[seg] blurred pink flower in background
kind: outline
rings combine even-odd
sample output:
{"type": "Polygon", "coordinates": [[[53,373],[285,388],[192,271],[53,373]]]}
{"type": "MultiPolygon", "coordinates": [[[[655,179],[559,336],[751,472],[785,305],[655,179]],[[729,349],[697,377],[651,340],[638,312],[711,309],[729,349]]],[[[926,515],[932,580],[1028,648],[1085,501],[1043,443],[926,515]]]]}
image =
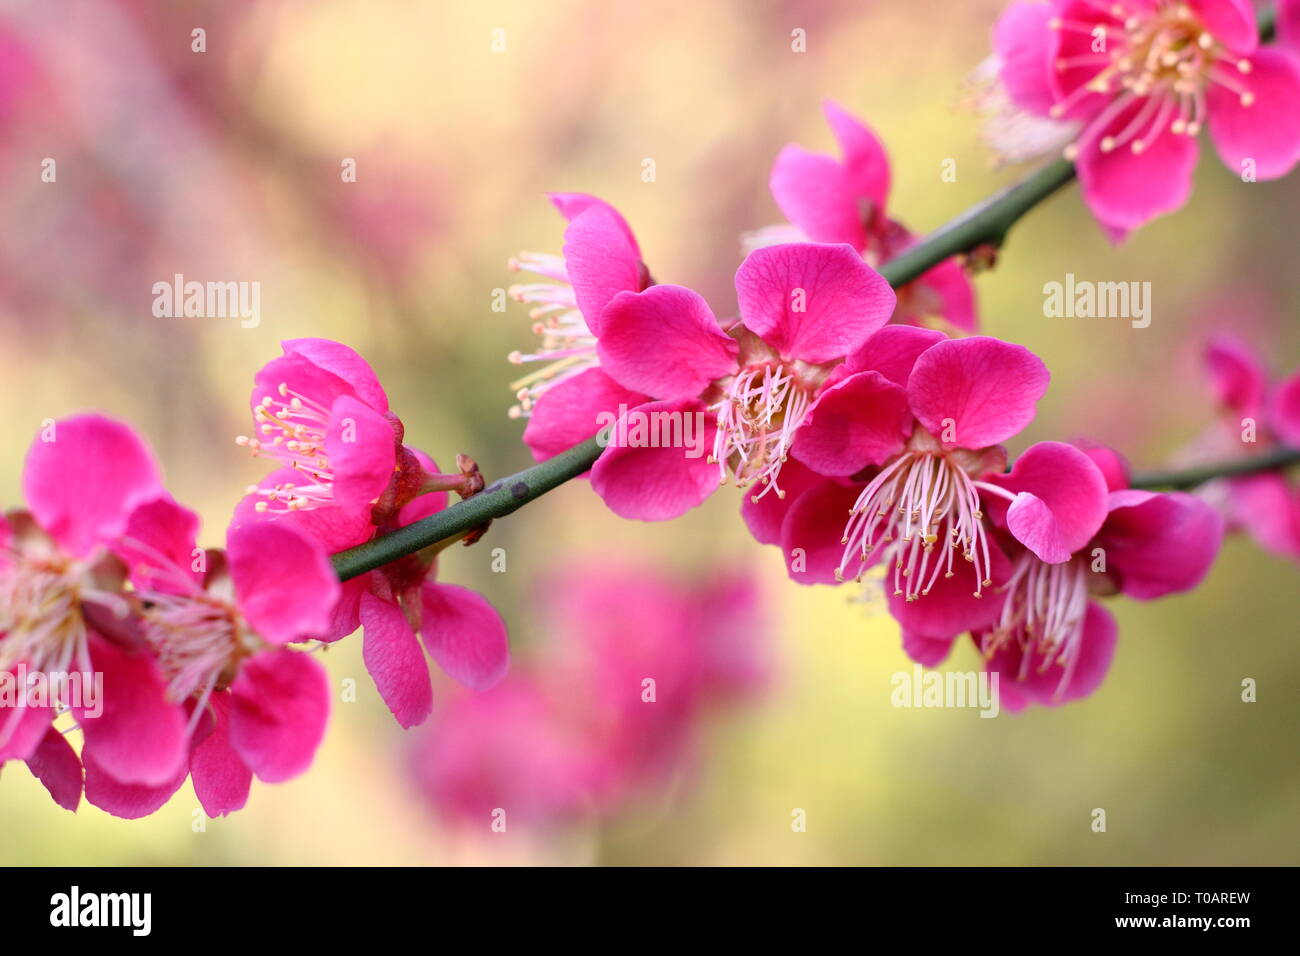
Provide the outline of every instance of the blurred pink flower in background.
{"type": "Polygon", "coordinates": [[[504,811],[507,822],[543,829],[567,822],[611,817],[684,775],[699,749],[705,723],[720,707],[754,699],[767,685],[770,645],[756,580],[741,572],[716,574],[689,582],[646,565],[581,558],[538,590],[548,638],[535,657],[490,692],[451,697],[411,749],[411,767],[416,783],[441,818],[488,833],[497,811],[504,811]]]}

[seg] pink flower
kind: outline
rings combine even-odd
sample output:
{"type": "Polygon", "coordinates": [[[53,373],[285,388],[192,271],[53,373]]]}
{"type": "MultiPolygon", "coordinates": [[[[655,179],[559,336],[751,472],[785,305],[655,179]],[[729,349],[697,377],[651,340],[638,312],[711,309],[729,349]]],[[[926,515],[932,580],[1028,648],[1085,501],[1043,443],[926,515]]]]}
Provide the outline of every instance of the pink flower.
{"type": "MultiPolygon", "coordinates": [[[[109,636],[120,629],[129,609],[119,593],[124,572],[109,553],[109,545],[121,535],[136,504],[161,493],[160,476],[149,449],[129,427],[102,416],[85,413],[47,425],[26,455],[22,483],[29,510],[12,512],[0,521],[0,672],[11,682],[24,675],[42,675],[47,682],[75,677],[87,684],[102,676],[102,709],[97,714],[83,694],[66,703],[84,733],[83,757],[110,769],[123,780],[151,785],[171,777],[182,759],[184,722],[166,703],[164,682],[154,660],[138,648],[120,646],[109,636]]],[[[56,711],[50,700],[35,700],[29,691],[15,707],[0,704],[0,762],[24,759],[61,806],[74,810],[81,795],[81,764],[63,736],[50,726],[56,711]]]]}
{"type": "MultiPolygon", "coordinates": [[[[760,497],[772,492],[782,496],[779,474],[789,456],[800,457],[796,442],[806,418],[837,366],[888,320],[896,298],[888,283],[846,245],[802,243],[758,248],[738,269],[735,281],[741,316],[725,331],[701,296],[681,286],[658,285],[639,293],[621,292],[604,307],[598,353],[604,373],[621,389],[650,396],[656,400],[639,406],[624,400],[609,446],[592,469],[592,487],[618,515],[646,520],[670,519],[701,503],[731,472],[740,488],[761,484],[760,497]],[[659,416],[697,422],[711,453],[706,460],[675,443],[634,441],[632,425],[659,416]]],[[[600,405],[593,388],[571,403],[588,414],[600,405]]],[[[606,404],[618,395],[600,394],[606,404]]],[[[544,417],[537,429],[550,425],[544,417]]]]}
{"type": "Polygon", "coordinates": [[[990,479],[1003,471],[1007,456],[1000,444],[1028,425],[1050,377],[1042,362],[1025,348],[983,336],[949,341],[940,332],[889,325],[875,334],[846,362],[836,381],[822,393],[792,451],[806,468],[791,476],[792,495],[785,501],[748,501],[741,507],[748,526],[759,542],[780,544],[793,579],[804,584],[834,583],[883,566],[891,610],[905,627],[920,634],[950,634],[983,625],[997,615],[999,600],[987,590],[1005,579],[1005,558],[989,531],[981,497],[1002,492],[990,479]]]}
{"type": "MultiPolygon", "coordinates": [[[[1262,360],[1246,343],[1232,336],[1218,335],[1207,345],[1205,358],[1214,392],[1223,418],[1205,444],[1212,455],[1240,455],[1248,449],[1247,441],[1259,452],[1278,445],[1300,448],[1300,370],[1274,384],[1262,360]]],[[[1283,469],[1224,479],[1204,491],[1210,497],[1223,499],[1225,515],[1234,528],[1244,528],[1262,549],[1300,562],[1300,486],[1294,486],[1283,469]]]]}
{"type": "Polygon", "coordinates": [[[165,496],[138,506],[115,550],[130,569],[143,643],[155,657],[171,711],[169,723],[181,720],[180,763],[170,778],[149,785],[123,780],[86,751],[86,799],[116,816],[135,819],[161,808],[189,776],[205,812],[214,818],[244,807],[254,774],[266,783],[291,779],[308,769],[326,728],[331,692],[325,670],[307,654],[289,649],[288,644],[316,637],[328,628],[341,589],[327,554],[320,545],[285,522],[255,523],[230,531],[227,550],[203,552],[195,546],[198,517],[165,496]]]}
{"type": "MultiPolygon", "coordinates": [[[[805,241],[849,244],[874,267],[893,258],[918,241],[906,228],[886,215],[891,176],[889,161],[881,142],[868,127],[830,100],[823,103],[823,111],[841,150],[841,160],[808,151],[797,145],[787,145],[776,158],[769,183],[773,198],[793,227],[771,227],[745,237],[751,248],[772,242],[805,241]]],[[[944,324],[949,330],[974,331],[977,321],[973,288],[959,261],[951,258],[899,289],[893,321],[917,325],[944,324]]]]}
{"type": "MultiPolygon", "coordinates": [[[[364,662],[386,704],[403,728],[420,724],[432,709],[432,686],[421,644],[445,672],[464,685],[480,690],[494,685],[507,670],[509,653],[505,623],[486,599],[467,588],[435,582],[436,560],[426,549],[345,582],[321,640],[334,641],[362,627],[364,662]]],[[[370,515],[362,517],[335,509],[293,511],[276,518],[273,524],[286,524],[315,541],[330,554],[418,521],[448,507],[447,491],[434,490],[409,497],[385,524],[373,524],[370,515]]],[[[420,451],[403,447],[410,460],[407,470],[447,488],[457,477],[439,475],[436,464],[420,451]]],[[[258,509],[264,493],[253,491],[235,508],[234,527],[247,527],[267,519],[258,509]]],[[[284,469],[267,478],[263,485],[275,487],[293,476],[284,469]]]]}
{"type": "MultiPolygon", "coordinates": [[[[972,636],[988,659],[988,669],[1000,674],[999,699],[1013,712],[1030,703],[1055,705],[1089,695],[1099,686],[1109,666],[1118,634],[1113,617],[1092,598],[1119,593],[1143,601],[1193,589],[1204,578],[1217,554],[1223,534],[1223,520],[1208,504],[1193,495],[1128,489],[1126,465],[1114,451],[1097,445],[1083,449],[1051,441],[1033,445],[1016,462],[1010,473],[990,480],[1013,495],[1010,505],[995,516],[1015,540],[1007,540],[1013,570],[1003,589],[1005,596],[997,622],[972,636]]],[[[910,650],[925,663],[935,663],[947,653],[944,639],[915,640],[910,650]]]]}
{"type": "Polygon", "coordinates": [[[272,459],[292,471],[284,480],[256,491],[264,498],[257,510],[271,515],[336,506],[348,515],[368,518],[371,508],[400,476],[403,424],[389,409],[386,394],[370,366],[351,348],[322,338],[283,341],[284,355],[268,363],[257,373],[251,401],[255,430],[252,436],[240,436],[236,441],[257,456],[272,459]]]}
{"type": "Polygon", "coordinates": [[[679,777],[697,746],[702,719],[717,706],[754,695],[766,684],[767,639],[756,583],[744,575],[721,575],[688,585],[647,566],[601,560],[579,561],[541,589],[541,604],[553,641],[548,643],[530,671],[517,672],[487,693],[451,695],[412,749],[413,778],[443,818],[486,833],[503,811],[508,833],[519,824],[535,829],[619,812],[643,791],[679,777]]]}
{"type": "Polygon", "coordinates": [[[1046,3],[1013,3],[995,27],[994,44],[1002,63],[1002,81],[1015,104],[1030,113],[1079,124],[1079,135],[1065,153],[1076,160],[1084,197],[1095,217],[1115,237],[1178,208],[1188,199],[1198,153],[1197,134],[1205,125],[1221,158],[1234,173],[1251,172],[1261,180],[1288,174],[1300,156],[1300,59],[1286,49],[1259,47],[1255,12],[1248,0],[1052,0],[1046,3]]]}
{"type": "MultiPolygon", "coordinates": [[[[624,218],[613,206],[593,196],[577,193],[554,193],[548,197],[568,222],[562,256],[524,252],[510,262],[511,271],[532,271],[544,281],[512,285],[508,291],[513,298],[534,305],[530,312],[541,347],[530,353],[512,352],[509,360],[515,364],[542,362],[546,365],[510,384],[519,403],[511,412],[511,417],[529,416],[538,400],[550,389],[599,365],[596,348],[603,308],[617,294],[624,291],[640,292],[653,283],[636,239],[624,218]]],[[[594,430],[570,443],[590,438],[594,430]]]]}

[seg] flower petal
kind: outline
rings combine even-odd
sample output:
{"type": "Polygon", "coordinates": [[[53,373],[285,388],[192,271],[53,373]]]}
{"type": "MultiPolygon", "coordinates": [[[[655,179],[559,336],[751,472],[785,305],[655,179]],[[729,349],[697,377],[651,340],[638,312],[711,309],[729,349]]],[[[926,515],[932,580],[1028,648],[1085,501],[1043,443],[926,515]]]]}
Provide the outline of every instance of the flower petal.
{"type": "Polygon", "coordinates": [[[1004,553],[994,540],[989,539],[991,585],[980,587],[981,598],[975,596],[978,581],[970,565],[960,561],[955,565],[951,579],[940,574],[927,593],[910,602],[895,590],[888,568],[884,585],[890,611],[906,631],[933,639],[950,638],[972,630],[980,630],[989,626],[997,619],[1006,597],[998,586],[1007,580],[1010,567],[1004,553]]]}
{"type": "Polygon", "coordinates": [[[94,702],[86,696],[71,709],[84,734],[83,760],[89,768],[89,757],[93,756],[97,764],[117,781],[153,787],[168,784],[185,765],[188,752],[185,715],[181,707],[168,699],[165,682],[153,655],[123,650],[97,634],[87,635],[91,666],[102,679],[102,690],[94,702]]]}
{"type": "Polygon", "coordinates": [[[1286,476],[1277,472],[1233,478],[1228,483],[1230,517],[1235,524],[1243,527],[1260,547],[1281,557],[1300,562],[1300,486],[1293,491],[1286,476]]]}
{"type": "Polygon", "coordinates": [[[301,356],[320,368],[347,383],[358,398],[378,413],[388,412],[389,407],[387,396],[372,367],[356,351],[345,345],[331,340],[318,338],[284,340],[281,344],[284,354],[301,356]]]}
{"type": "Polygon", "coordinates": [[[704,404],[696,399],[671,402],[649,402],[631,410],[614,425],[608,445],[591,470],[592,487],[610,509],[621,517],[656,522],[674,518],[699,505],[721,484],[718,464],[709,464],[707,452],[713,448],[716,427],[704,404]],[[668,424],[669,442],[663,442],[664,422],[668,424]],[[686,443],[690,435],[700,440],[686,443]]]}
{"type": "Polygon", "coordinates": [[[1245,90],[1251,101],[1246,106],[1241,94],[1222,85],[1212,84],[1206,93],[1210,135],[1222,160],[1234,173],[1240,175],[1247,160],[1253,162],[1255,175],[1262,180],[1274,179],[1288,174],[1300,159],[1300,61],[1293,53],[1262,47],[1250,57],[1250,73],[1233,76],[1233,84],[1245,90]]]}
{"type": "Polygon", "coordinates": [[[232,746],[230,736],[230,712],[232,705],[231,694],[222,692],[212,694],[209,699],[213,722],[212,731],[193,747],[190,760],[191,781],[198,799],[206,815],[211,818],[217,818],[242,809],[246,805],[252,781],[252,772],[232,746]]]}
{"type": "Polygon", "coordinates": [[[990,476],[989,482],[1017,494],[1006,513],[1006,526],[1013,535],[1042,561],[1050,564],[1064,562],[1087,544],[1101,527],[1107,516],[1108,489],[1104,474],[1083,451],[1065,443],[1046,441],[1036,443],[1017,459],[1009,474],[990,476]]]}
{"type": "Polygon", "coordinates": [[[934,668],[944,661],[951,651],[955,636],[934,638],[925,636],[905,628],[902,631],[902,646],[909,658],[925,667],[934,668]]]}
{"type": "Polygon", "coordinates": [[[1300,448],[1300,372],[1280,382],[1274,391],[1269,404],[1269,426],[1283,441],[1293,448],[1300,448]]]}
{"type": "Polygon", "coordinates": [[[850,175],[840,163],[831,157],[814,153],[792,144],[783,148],[775,159],[768,185],[776,203],[785,217],[810,239],[821,242],[847,243],[857,251],[866,247],[867,235],[857,193],[850,175]]]}
{"type": "Polygon", "coordinates": [[[160,476],[149,447],[129,426],[97,414],[84,414],[57,421],[34,440],[26,456],[22,478],[23,494],[38,525],[73,556],[80,557],[121,534],[135,505],[163,494],[160,476]]]}
{"type": "Polygon", "coordinates": [[[424,653],[409,622],[398,603],[367,593],[361,597],[360,614],[364,630],[363,657],[367,669],[385,703],[403,728],[408,728],[422,723],[431,713],[433,700],[432,686],[424,653]]]}
{"type": "MultiPolygon", "coordinates": [[[[780,544],[790,578],[797,583],[808,585],[841,583],[837,573],[840,568],[845,548],[843,541],[844,530],[862,486],[828,480],[824,480],[800,496],[789,506],[781,530],[780,544]]],[[[859,569],[852,567],[845,570],[844,577],[854,577],[859,569]]]]}
{"type": "Polygon", "coordinates": [[[421,635],[430,654],[442,669],[458,682],[475,690],[487,690],[505,675],[509,661],[509,647],[505,623],[492,605],[478,593],[463,587],[426,580],[421,589],[422,608],[421,635]]]}
{"type": "Polygon", "coordinates": [[[1035,406],[1046,390],[1051,377],[1041,360],[1025,347],[982,336],[940,342],[924,352],[916,361],[908,386],[910,405],[919,421],[946,445],[978,450],[1004,441],[1019,432],[1034,416],[1035,406]]]}
{"type": "Polygon", "coordinates": [[[196,541],[200,522],[196,514],[165,495],[151,501],[147,501],[133,509],[121,539],[113,550],[127,565],[132,583],[136,588],[154,590],[172,594],[189,592],[202,584],[202,572],[196,569],[196,541]]]}
{"type": "Polygon", "coordinates": [[[327,552],[319,543],[288,524],[276,521],[247,524],[230,532],[228,544],[230,574],[240,612],[257,633],[271,643],[280,644],[324,633],[330,629],[334,605],[340,595],[340,586],[327,552]]]}
{"type": "Polygon", "coordinates": [[[1215,509],[1199,497],[1179,492],[1159,493],[1136,490],[1124,490],[1110,493],[1108,518],[1097,537],[1097,543],[1104,551],[1107,573],[1117,578],[1122,593],[1140,600],[1148,600],[1192,589],[1205,577],[1218,553],[1224,530],[1223,518],[1215,509]]]}
{"type": "Polygon", "coordinates": [[[544,461],[593,436],[608,422],[649,401],[645,395],[626,389],[600,368],[590,368],[551,387],[537,401],[522,437],[537,461],[544,461]]]}
{"type": "Polygon", "coordinates": [[[1013,103],[1022,109],[1040,116],[1046,116],[1056,99],[1050,82],[1053,33],[1049,25],[1055,13],[1050,4],[1017,2],[1006,9],[995,25],[993,33],[993,47],[1000,61],[1000,78],[1013,103]]]}
{"type": "Polygon", "coordinates": [[[1220,44],[1238,55],[1247,55],[1256,51],[1259,38],[1256,14],[1249,0],[1183,0],[1206,31],[1220,44]]]}
{"type": "Polygon", "coordinates": [[[879,139],[872,130],[833,101],[828,99],[823,102],[823,112],[839,145],[844,171],[855,194],[870,201],[875,215],[883,217],[890,189],[891,172],[887,154],[879,139]]]}
{"type": "Polygon", "coordinates": [[[0,685],[5,688],[5,695],[0,697],[0,765],[9,760],[26,760],[37,750],[55,715],[52,707],[36,704],[23,686],[24,681],[32,676],[20,662],[13,671],[0,671],[0,685]],[[12,700],[18,701],[21,693],[22,704],[12,705],[4,701],[12,694],[12,700]]]}
{"type": "Polygon", "coordinates": [[[603,204],[590,206],[573,218],[566,230],[563,250],[566,268],[578,306],[591,332],[598,336],[603,335],[603,309],[620,292],[639,292],[647,286],[650,280],[635,242],[622,218],[603,204]]]}
{"type": "Polygon", "coordinates": [[[392,422],[354,397],[344,395],[335,400],[331,409],[330,424],[325,439],[325,450],[333,475],[332,489],[334,497],[343,506],[355,510],[363,510],[387,489],[394,476],[397,440],[392,422]]]}
{"type": "Polygon", "coordinates": [[[549,193],[548,198],[566,220],[571,221],[583,212],[594,206],[603,209],[620,225],[631,248],[639,260],[642,254],[633,232],[623,216],[609,203],[597,197],[582,193],[549,193]]]}
{"type": "Polygon", "coordinates": [[[796,431],[791,447],[791,454],[817,472],[829,476],[849,476],[870,465],[878,465],[899,452],[912,429],[912,417],[905,390],[879,373],[872,371],[852,375],[824,390],[811,407],[803,423],[796,431]]]}
{"type": "Polygon", "coordinates": [[[711,382],[735,371],[739,345],[723,331],[705,300],[690,289],[673,285],[656,285],[641,293],[623,292],[614,297],[604,309],[598,352],[603,369],[621,385],[660,399],[688,398],[698,396],[711,382]]]}
{"type": "Polygon", "coordinates": [[[817,364],[847,356],[888,321],[897,300],[891,286],[848,245],[797,243],[763,247],[752,252],[737,271],[735,282],[743,323],[786,359],[797,359],[817,364]]]}
{"type": "Polygon", "coordinates": [[[1056,706],[1089,696],[1101,685],[1113,659],[1118,633],[1114,618],[1097,602],[1089,602],[1085,616],[1079,650],[1068,680],[1062,687],[1065,671],[1059,662],[1041,671],[1038,666],[1022,667],[1019,649],[999,651],[990,660],[986,669],[998,675],[999,698],[1003,707],[1014,712],[1022,709],[1027,701],[1046,706],[1056,706]],[[1023,670],[1025,676],[1018,680],[1023,670]]]}
{"type": "Polygon", "coordinates": [[[283,648],[260,653],[244,661],[231,687],[230,744],[257,777],[267,783],[291,779],[308,768],[323,737],[330,710],[331,687],[325,669],[308,654],[283,648]]]}
{"type": "Polygon", "coordinates": [[[800,463],[797,459],[791,458],[782,467],[779,476],[780,490],[786,494],[780,495],[774,490],[764,494],[746,494],[742,496],[741,515],[752,536],[761,544],[779,544],[783,522],[790,507],[804,492],[822,483],[822,477],[800,463]]]}
{"type": "Polygon", "coordinates": [[[52,726],[48,726],[40,744],[26,761],[29,770],[47,789],[56,804],[75,813],[82,795],[83,782],[81,761],[63,734],[52,726]]]}
{"type": "Polygon", "coordinates": [[[86,800],[92,805],[121,819],[137,819],[150,815],[162,807],[181,786],[188,775],[188,766],[185,762],[173,775],[156,784],[125,783],[118,780],[90,753],[83,749],[82,758],[85,772],[84,789],[86,800]]]}
{"type": "Polygon", "coordinates": [[[906,387],[917,358],[932,346],[948,338],[940,331],[904,325],[889,324],[883,327],[872,335],[857,349],[846,358],[845,365],[851,372],[877,371],[896,384],[906,387]]]}

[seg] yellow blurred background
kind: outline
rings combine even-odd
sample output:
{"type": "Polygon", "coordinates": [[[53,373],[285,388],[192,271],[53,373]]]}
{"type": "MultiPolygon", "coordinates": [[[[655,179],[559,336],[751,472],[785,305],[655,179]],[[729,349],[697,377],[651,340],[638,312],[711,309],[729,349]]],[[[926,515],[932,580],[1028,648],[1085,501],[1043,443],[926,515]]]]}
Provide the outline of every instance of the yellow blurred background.
{"type": "MultiPolygon", "coordinates": [[[[323,336],[347,342],[374,363],[412,442],[445,463],[466,451],[492,479],[531,464],[509,407],[507,352],[532,345],[524,308],[493,312],[493,292],[513,281],[504,263],[522,249],[559,252],[563,222],[542,196],[548,190],[593,192],[615,204],[632,224],[656,278],[697,287],[721,315],[731,311],[740,232],[780,221],[765,184],[773,157],[787,141],[832,152],[819,103],[830,96],[877,129],[893,158],[892,215],[924,233],[1020,175],[992,169],[966,101],[966,77],[986,55],[999,0],[606,3],[599,0],[325,0],[252,3],[16,0],[0,10],[0,30],[32,52],[21,99],[2,104],[0,136],[0,502],[19,505],[21,458],[42,420],[93,407],[134,422],[155,446],[174,494],[205,516],[203,545],[219,546],[231,506],[262,469],[232,442],[246,426],[252,375],[286,337],[323,336]],[[151,284],[181,272],[188,278],[259,280],[262,322],[153,317],[151,284]],[[57,182],[40,182],[43,158],[57,159],[57,182]],[[356,159],[357,182],[340,180],[343,159],[356,159]],[[807,52],[791,52],[793,29],[806,30],[807,52]],[[192,51],[193,28],[206,30],[206,52],[192,51]],[[939,177],[946,159],[957,162],[956,182],[939,177]]],[[[85,805],[72,817],[17,763],[0,780],[0,864],[423,864],[457,862],[852,864],[1294,864],[1300,861],[1296,568],[1233,538],[1197,592],[1147,605],[1114,600],[1122,636],[1109,678],[1091,699],[984,721],[973,711],[892,708],[890,675],[910,668],[891,620],[848,588],[804,588],[788,582],[777,551],[753,545],[737,517],[732,487],[671,525],[620,522],[577,481],[495,525],[483,545],[446,553],[440,577],[482,590],[508,619],[517,660],[550,639],[531,606],[534,579],[577,553],[641,552],[687,573],[718,565],[753,567],[764,583],[778,673],[769,695],[713,724],[690,778],[614,820],[535,841],[509,833],[472,841],[440,827],[405,774],[407,742],[365,676],[356,635],[323,656],[333,679],[356,678],[359,700],[337,705],[315,768],[287,785],[255,785],[246,810],[205,824],[188,785],[156,816],[126,823],[85,805]],[[509,573],[490,573],[490,548],[507,548],[509,573]],[[1240,702],[1245,677],[1259,681],[1258,703],[1240,702]],[[1091,832],[1092,810],[1106,809],[1108,832],[1091,832]],[[807,832],[792,832],[792,809],[807,811],[807,832]]],[[[1232,328],[1255,342],[1282,373],[1300,364],[1294,243],[1300,180],[1244,185],[1205,148],[1191,204],[1112,248],[1069,187],[1015,228],[996,270],[977,279],[984,331],[1031,347],[1052,369],[1053,387],[1014,452],[1032,440],[1085,435],[1120,446],[1138,467],[1158,465],[1203,428],[1213,411],[1196,363],[1209,328],[1232,328]],[[1154,321],[1144,330],[1117,319],[1045,319],[1042,286],[1065,277],[1153,282],[1154,321]]],[[[978,670],[977,653],[964,641],[947,667],[978,670]]]]}

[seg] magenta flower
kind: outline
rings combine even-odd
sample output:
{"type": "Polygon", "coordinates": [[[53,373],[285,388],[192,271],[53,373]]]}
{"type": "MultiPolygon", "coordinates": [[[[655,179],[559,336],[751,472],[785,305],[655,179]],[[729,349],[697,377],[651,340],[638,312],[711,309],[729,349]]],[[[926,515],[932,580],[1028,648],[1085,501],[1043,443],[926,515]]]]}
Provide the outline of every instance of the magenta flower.
{"type": "Polygon", "coordinates": [[[172,796],[188,776],[207,815],[217,817],[244,807],[254,774],[266,783],[289,780],[307,769],[323,736],[330,708],[330,686],[325,670],[308,654],[288,649],[288,644],[314,638],[327,630],[341,589],[324,548],[283,521],[255,523],[230,531],[226,553],[196,548],[197,516],[165,496],[136,507],[115,551],[129,567],[144,645],[150,650],[166,683],[171,722],[182,720],[183,738],[167,742],[178,758],[172,777],[149,785],[122,780],[84,751],[87,800],[116,816],[132,819],[154,812],[172,796]]]}
{"type": "Polygon", "coordinates": [[[165,701],[165,683],[155,661],[140,648],[117,643],[129,608],[119,593],[124,573],[109,551],[138,503],[161,493],[160,476],[148,447],[129,427],[99,415],[85,414],[54,422],[30,445],[21,479],[29,510],[12,512],[0,520],[0,672],[27,692],[14,708],[0,703],[0,762],[24,759],[60,805],[74,810],[81,796],[81,765],[65,737],[51,726],[58,706],[70,710],[85,735],[82,757],[110,770],[120,779],[149,786],[169,778],[180,765],[185,720],[165,701]],[[86,687],[102,677],[101,707],[94,707],[83,692],[64,702],[36,699],[22,675],[41,675],[47,683],[76,678],[86,687]]]}
{"type": "MultiPolygon", "coordinates": [[[[542,362],[546,365],[510,384],[519,403],[511,412],[512,418],[531,415],[534,405],[549,390],[599,365],[596,348],[604,306],[621,291],[639,292],[653,284],[635,237],[622,215],[611,205],[593,196],[577,193],[557,193],[547,196],[569,223],[564,233],[563,256],[524,252],[510,262],[511,271],[532,271],[544,281],[512,285],[508,291],[513,298],[534,305],[530,312],[541,345],[531,353],[513,352],[509,358],[515,364],[542,362]]],[[[592,437],[594,430],[570,443],[592,437]]],[[[533,446],[526,432],[525,441],[533,446]]]]}
{"type": "Polygon", "coordinates": [[[767,681],[767,637],[757,583],[744,575],[720,575],[686,585],[648,566],[582,560],[541,589],[541,605],[553,637],[531,671],[517,672],[487,693],[451,695],[412,749],[411,768],[417,784],[443,819],[486,833],[501,810],[510,833],[518,825],[539,828],[617,813],[643,792],[681,776],[698,744],[702,720],[717,706],[755,695],[767,681]]]}
{"type": "MultiPolygon", "coordinates": [[[[1264,363],[1248,345],[1233,336],[1219,335],[1206,346],[1206,362],[1215,396],[1222,411],[1222,419],[1204,445],[1215,454],[1241,455],[1246,449],[1247,436],[1259,452],[1278,445],[1300,448],[1300,370],[1273,385],[1264,363]]],[[[1300,487],[1294,486],[1283,469],[1223,479],[1204,491],[1207,496],[1223,500],[1225,514],[1232,527],[1244,529],[1264,550],[1300,562],[1300,487]]]]}
{"type": "MultiPolygon", "coordinates": [[[[808,151],[797,145],[787,145],[776,158],[770,178],[771,195],[792,226],[771,227],[745,237],[751,248],[775,242],[806,241],[849,244],[874,267],[895,257],[918,240],[906,228],[886,215],[891,173],[888,157],[877,136],[866,126],[831,100],[823,103],[823,110],[841,151],[841,160],[808,151]]],[[[946,324],[948,330],[973,331],[977,324],[974,290],[959,260],[949,259],[898,289],[893,321],[916,325],[946,324]]]]}
{"type": "Polygon", "coordinates": [[[1078,137],[1065,153],[1076,160],[1084,198],[1097,220],[1115,237],[1180,207],[1189,196],[1198,152],[1197,134],[1205,125],[1221,158],[1233,172],[1270,180],[1287,174],[1300,158],[1300,59],[1285,49],[1260,47],[1254,9],[1247,0],[1052,0],[1048,3],[1015,2],[994,29],[994,44],[1002,64],[1001,79],[1015,105],[1029,113],[1078,124],[1078,137]]]}
{"type": "MultiPolygon", "coordinates": [[[[363,627],[363,657],[380,694],[403,728],[421,723],[432,710],[432,684],[420,642],[443,671],[464,685],[480,690],[494,685],[507,670],[509,653],[505,624],[486,598],[464,587],[436,582],[436,558],[421,552],[344,582],[330,621],[319,637],[330,643],[363,627]]],[[[391,519],[382,524],[336,509],[296,511],[276,518],[273,523],[288,525],[317,542],[326,553],[334,553],[432,515],[448,505],[448,494],[440,489],[417,494],[418,486],[412,492],[392,500],[402,503],[391,519]]],[[[423,476],[423,481],[446,487],[455,477],[439,475],[436,464],[420,451],[403,446],[403,454],[410,459],[404,471],[423,476]]],[[[257,508],[266,495],[254,490],[236,507],[233,527],[240,528],[266,521],[266,515],[257,508]]],[[[264,487],[275,488],[293,475],[283,469],[264,480],[264,487]]]]}
{"type": "Polygon", "coordinates": [[[262,498],[257,510],[271,515],[338,506],[345,514],[364,517],[395,480],[403,432],[401,421],[389,410],[387,396],[370,366],[351,348],[325,339],[298,339],[283,342],[284,355],[268,363],[257,373],[251,399],[255,434],[236,439],[256,456],[270,458],[292,471],[279,482],[257,489],[262,498]]]}
{"type": "MultiPolygon", "coordinates": [[[[750,254],[735,275],[741,317],[725,331],[701,296],[681,286],[659,285],[640,293],[622,292],[604,308],[598,352],[604,373],[620,388],[656,399],[639,407],[626,400],[608,447],[592,469],[592,486],[612,510],[625,517],[656,521],[674,517],[703,501],[731,472],[740,488],[761,484],[760,497],[774,491],[780,497],[779,472],[791,454],[800,457],[795,439],[836,366],[887,321],[896,299],[887,282],[847,246],[805,243],[765,247],[750,254]],[[657,416],[698,421],[703,445],[712,450],[707,460],[674,443],[635,441],[633,424],[657,416]]],[[[617,396],[594,389],[573,404],[588,414],[617,396]]]]}
{"type": "MultiPolygon", "coordinates": [[[[1120,456],[1105,447],[1080,448],[1055,442],[1042,442],[1025,451],[1008,474],[990,479],[1013,496],[1007,509],[995,515],[1015,540],[1006,542],[1012,557],[1012,573],[1002,589],[1005,595],[997,622],[972,636],[988,659],[988,670],[1000,673],[999,699],[1014,712],[1030,703],[1053,705],[1088,696],[1099,686],[1109,666],[1118,634],[1113,617],[1092,598],[1119,593],[1143,601],[1193,589],[1204,578],[1217,554],[1223,535],[1223,520],[1208,504],[1193,495],[1128,489],[1126,468],[1120,456]]],[[[912,635],[908,649],[923,663],[938,663],[951,641],[912,635]]]]}
{"type": "Polygon", "coordinates": [[[800,488],[789,502],[745,502],[742,513],[758,541],[780,544],[793,580],[806,584],[835,583],[881,565],[892,612],[907,629],[926,634],[956,633],[989,622],[998,611],[998,594],[987,589],[1004,581],[1006,560],[990,533],[981,496],[1002,493],[990,480],[1005,467],[1006,453],[1000,444],[1028,425],[1050,377],[1042,362],[1025,348],[982,336],[950,341],[939,332],[890,325],[876,333],[845,364],[837,381],[823,392],[793,452],[808,469],[791,478],[800,488]]]}

